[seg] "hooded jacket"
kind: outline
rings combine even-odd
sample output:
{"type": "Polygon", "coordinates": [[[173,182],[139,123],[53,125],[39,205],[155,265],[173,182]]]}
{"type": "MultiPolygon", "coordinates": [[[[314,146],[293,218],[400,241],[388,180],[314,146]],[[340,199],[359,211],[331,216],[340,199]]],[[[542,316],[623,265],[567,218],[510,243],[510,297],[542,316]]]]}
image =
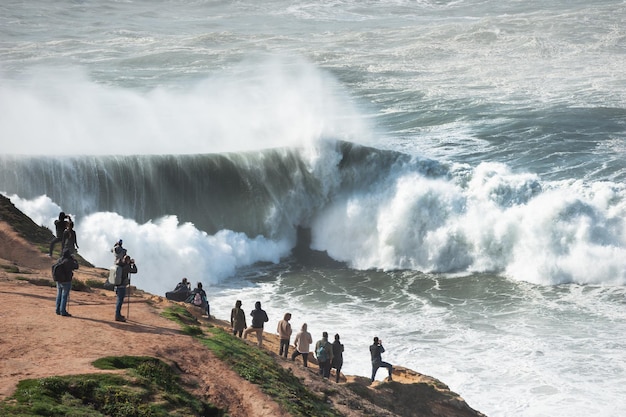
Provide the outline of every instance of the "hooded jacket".
{"type": "Polygon", "coordinates": [[[255,309],[251,311],[252,323],[252,328],[264,328],[264,323],[270,321],[265,311],[261,309],[261,302],[257,301],[255,304],[255,309]]]}

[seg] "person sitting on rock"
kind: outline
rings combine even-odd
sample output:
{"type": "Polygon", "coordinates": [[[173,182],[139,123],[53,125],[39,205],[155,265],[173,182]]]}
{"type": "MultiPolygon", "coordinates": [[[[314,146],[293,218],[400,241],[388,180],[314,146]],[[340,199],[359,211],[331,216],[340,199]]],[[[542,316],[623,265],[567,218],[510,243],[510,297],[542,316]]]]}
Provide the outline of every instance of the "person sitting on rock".
{"type": "Polygon", "coordinates": [[[181,282],[178,283],[173,291],[174,292],[191,292],[191,285],[188,281],[186,277],[184,278],[183,278],[181,282]]]}

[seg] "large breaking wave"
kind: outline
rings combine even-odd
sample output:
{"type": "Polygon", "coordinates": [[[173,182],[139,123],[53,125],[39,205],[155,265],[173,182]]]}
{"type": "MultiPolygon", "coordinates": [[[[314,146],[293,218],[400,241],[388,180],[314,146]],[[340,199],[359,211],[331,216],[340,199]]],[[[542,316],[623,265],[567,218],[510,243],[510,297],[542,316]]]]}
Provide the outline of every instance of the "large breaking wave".
{"type": "Polygon", "coordinates": [[[81,156],[61,157],[1,156],[0,189],[24,204],[46,195],[49,214],[40,220],[50,226],[57,208],[75,214],[83,253],[106,267],[109,245],[121,236],[150,262],[153,276],[168,276],[155,281],[152,290],[163,292],[186,270],[214,282],[227,278],[239,267],[261,261],[280,262],[296,245],[297,228],[311,228],[311,247],[358,269],[407,269],[441,273],[495,272],[515,279],[547,284],[574,282],[626,285],[625,188],[615,183],[544,182],[535,175],[511,173],[504,165],[485,163],[475,167],[450,165],[344,142],[325,141],[309,147],[273,149],[243,153],[161,156],[81,156]]]}

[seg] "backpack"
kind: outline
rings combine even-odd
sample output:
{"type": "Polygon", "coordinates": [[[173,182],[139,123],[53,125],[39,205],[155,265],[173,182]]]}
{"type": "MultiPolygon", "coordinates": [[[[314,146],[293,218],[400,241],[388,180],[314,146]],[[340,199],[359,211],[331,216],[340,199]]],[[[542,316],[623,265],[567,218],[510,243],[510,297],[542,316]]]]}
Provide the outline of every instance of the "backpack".
{"type": "Polygon", "coordinates": [[[112,266],[109,271],[109,275],[108,282],[113,285],[117,285],[115,286],[121,285],[122,281],[122,267],[118,265],[114,266],[112,266]]]}
{"type": "Polygon", "coordinates": [[[52,265],[52,276],[54,281],[58,281],[62,279],[63,279],[63,272],[62,268],[60,268],[61,263],[59,259],[56,263],[52,265]]]}
{"type": "Polygon", "coordinates": [[[326,345],[326,343],[321,343],[317,350],[316,355],[318,362],[325,362],[329,360],[329,357],[326,345]]]}
{"type": "Polygon", "coordinates": [[[196,293],[193,299],[192,303],[197,306],[201,306],[203,302],[202,301],[202,297],[200,293],[196,293]]]}

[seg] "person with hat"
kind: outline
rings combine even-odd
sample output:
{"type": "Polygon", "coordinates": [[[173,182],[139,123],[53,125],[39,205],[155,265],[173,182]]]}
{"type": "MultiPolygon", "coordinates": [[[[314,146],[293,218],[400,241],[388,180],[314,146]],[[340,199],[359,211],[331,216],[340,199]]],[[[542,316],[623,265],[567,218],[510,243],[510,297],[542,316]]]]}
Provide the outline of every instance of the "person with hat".
{"type": "Polygon", "coordinates": [[[114,253],[115,259],[115,265],[119,265],[122,260],[127,253],[127,251],[122,245],[124,240],[120,239],[119,240],[119,241],[115,243],[114,247],[111,250],[112,253],[114,253]]]}

